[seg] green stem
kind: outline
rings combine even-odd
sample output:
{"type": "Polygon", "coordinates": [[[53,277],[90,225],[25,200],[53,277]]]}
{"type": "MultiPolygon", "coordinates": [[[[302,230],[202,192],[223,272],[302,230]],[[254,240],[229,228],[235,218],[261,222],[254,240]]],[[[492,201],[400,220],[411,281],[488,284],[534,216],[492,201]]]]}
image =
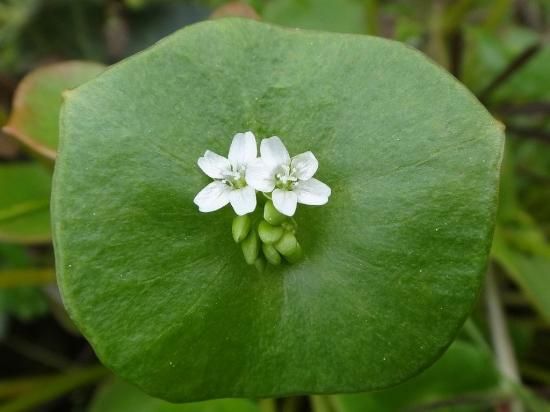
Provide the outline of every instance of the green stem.
{"type": "Polygon", "coordinates": [[[46,269],[17,269],[0,271],[0,289],[27,286],[34,286],[55,283],[55,271],[51,267],[46,269]]]}
{"type": "MultiPolygon", "coordinates": [[[[101,366],[94,366],[92,367],[77,369],[55,376],[47,378],[37,378],[42,380],[40,385],[33,386],[33,390],[14,400],[3,404],[0,408],[0,412],[20,412],[29,410],[59,397],[81,386],[90,384],[102,378],[108,374],[108,370],[101,366]]],[[[6,382],[0,382],[0,387],[5,393],[14,392],[21,388],[21,380],[14,383],[6,382]]],[[[35,384],[39,380],[34,380],[35,384]]]]}
{"type": "MultiPolygon", "coordinates": [[[[489,323],[496,362],[503,376],[515,384],[521,384],[521,381],[516,360],[507,325],[504,311],[498,290],[498,286],[491,266],[487,274],[486,285],[486,297],[489,323]]],[[[509,402],[510,412],[524,412],[523,404],[517,399],[509,402]]]]}

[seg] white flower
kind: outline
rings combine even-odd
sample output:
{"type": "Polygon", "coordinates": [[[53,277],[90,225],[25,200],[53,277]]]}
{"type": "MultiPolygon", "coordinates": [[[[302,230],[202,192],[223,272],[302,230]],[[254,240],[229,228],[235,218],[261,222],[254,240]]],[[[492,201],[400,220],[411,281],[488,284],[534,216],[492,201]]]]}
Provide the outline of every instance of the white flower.
{"type": "Polygon", "coordinates": [[[261,157],[251,162],[248,166],[246,180],[249,186],[266,193],[272,192],[272,198],[275,208],[284,215],[293,216],[298,203],[309,205],[321,205],[326,204],[331,193],[331,189],[325,184],[313,177],[318,167],[318,162],[313,153],[309,151],[298,155],[291,159],[287,150],[279,137],[274,136],[267,139],[263,139],[260,146],[261,157]]]}
{"type": "Polygon", "coordinates": [[[237,215],[244,215],[255,210],[257,201],[255,189],[247,185],[245,177],[249,163],[255,160],[257,156],[256,138],[251,131],[244,133],[237,133],[233,138],[227,158],[207,150],[203,157],[198,158],[198,165],[205,174],[215,180],[196,195],[194,202],[201,212],[211,212],[219,209],[230,203],[237,215]]]}

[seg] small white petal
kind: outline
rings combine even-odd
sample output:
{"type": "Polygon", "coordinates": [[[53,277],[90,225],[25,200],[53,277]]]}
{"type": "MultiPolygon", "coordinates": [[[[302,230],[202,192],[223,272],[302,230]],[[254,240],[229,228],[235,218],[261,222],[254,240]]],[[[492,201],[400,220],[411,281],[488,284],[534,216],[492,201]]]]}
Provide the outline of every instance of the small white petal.
{"type": "Polygon", "coordinates": [[[311,178],[316,172],[318,168],[318,162],[317,160],[311,151],[309,151],[293,157],[291,161],[291,169],[296,169],[295,176],[300,180],[307,180],[311,178]]]}
{"type": "Polygon", "coordinates": [[[293,191],[297,196],[298,202],[303,204],[310,205],[323,205],[327,203],[328,199],[331,194],[331,190],[329,186],[322,182],[314,178],[312,178],[306,181],[301,181],[297,182],[294,186],[293,191]]]}
{"type": "Polygon", "coordinates": [[[246,170],[246,176],[245,176],[247,184],[257,190],[263,192],[271,192],[275,187],[276,180],[275,179],[275,173],[273,169],[268,166],[259,158],[249,163],[249,164],[246,170]]]}
{"type": "Polygon", "coordinates": [[[234,137],[231,144],[229,152],[228,158],[232,165],[236,166],[241,165],[245,165],[249,162],[253,160],[257,157],[257,148],[255,136],[251,131],[244,133],[237,133],[234,137]]]}
{"type": "Polygon", "coordinates": [[[223,176],[223,172],[231,171],[231,165],[229,160],[211,151],[207,150],[204,155],[198,159],[198,165],[205,174],[210,177],[214,179],[221,179],[223,176]]]}
{"type": "Polygon", "coordinates": [[[288,152],[286,148],[278,136],[274,136],[266,139],[263,139],[260,145],[260,151],[262,160],[269,166],[273,168],[283,165],[290,165],[290,157],[288,152]]]}
{"type": "Polygon", "coordinates": [[[292,191],[288,191],[279,189],[275,189],[272,194],[272,198],[274,206],[279,212],[287,216],[293,216],[296,210],[297,204],[297,195],[292,191]]]}
{"type": "Polygon", "coordinates": [[[230,202],[236,214],[240,216],[251,213],[255,210],[257,201],[256,197],[256,193],[253,187],[247,186],[246,187],[239,189],[232,190],[229,196],[230,202]]]}
{"type": "Polygon", "coordinates": [[[231,190],[229,186],[219,181],[214,181],[201,190],[194,199],[194,203],[199,207],[199,211],[204,212],[211,212],[220,209],[229,203],[229,197],[231,190]]]}

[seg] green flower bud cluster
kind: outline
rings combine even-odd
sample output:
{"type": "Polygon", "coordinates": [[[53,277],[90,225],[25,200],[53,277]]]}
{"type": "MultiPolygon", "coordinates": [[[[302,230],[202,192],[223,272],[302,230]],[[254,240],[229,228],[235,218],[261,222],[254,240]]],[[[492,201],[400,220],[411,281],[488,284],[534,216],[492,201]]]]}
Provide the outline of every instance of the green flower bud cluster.
{"type": "Polygon", "coordinates": [[[250,215],[238,216],[234,218],[232,226],[232,232],[234,241],[240,244],[246,262],[251,265],[255,265],[260,272],[264,270],[267,263],[274,265],[279,265],[284,261],[290,263],[294,263],[300,260],[303,255],[302,249],[295,236],[296,230],[296,224],[293,220],[277,211],[274,206],[271,199],[264,204],[263,217],[254,222],[250,215]]]}

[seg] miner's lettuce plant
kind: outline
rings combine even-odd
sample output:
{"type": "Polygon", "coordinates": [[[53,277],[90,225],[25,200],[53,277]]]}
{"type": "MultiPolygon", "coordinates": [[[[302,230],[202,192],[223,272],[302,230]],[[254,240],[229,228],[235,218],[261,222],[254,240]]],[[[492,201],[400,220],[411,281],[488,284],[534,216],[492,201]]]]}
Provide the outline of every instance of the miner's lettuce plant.
{"type": "Polygon", "coordinates": [[[149,394],[172,401],[193,401],[220,397],[272,397],[300,393],[360,392],[392,386],[430,366],[454,339],[476,300],[493,236],[499,168],[504,143],[501,127],[462,85],[419,53],[398,43],[372,37],[289,30],[253,21],[226,19],[189,26],[144,52],[113,66],[97,78],[66,94],[51,208],[58,280],[69,313],[104,363],[149,394]],[[261,186],[242,175],[238,165],[220,178],[198,165],[206,151],[226,155],[232,136],[251,130],[259,141],[280,136],[289,154],[314,153],[315,179],[327,186],[322,207],[300,205],[294,214],[293,184],[300,179],[286,157],[279,165],[291,168],[260,168],[261,186]],[[193,200],[213,179],[226,186],[224,192],[249,187],[258,191],[247,203],[233,203],[230,195],[202,214],[193,200]],[[279,244],[290,233],[297,242],[289,248],[289,260],[279,244]],[[291,247],[301,251],[294,260],[291,247]]]}

